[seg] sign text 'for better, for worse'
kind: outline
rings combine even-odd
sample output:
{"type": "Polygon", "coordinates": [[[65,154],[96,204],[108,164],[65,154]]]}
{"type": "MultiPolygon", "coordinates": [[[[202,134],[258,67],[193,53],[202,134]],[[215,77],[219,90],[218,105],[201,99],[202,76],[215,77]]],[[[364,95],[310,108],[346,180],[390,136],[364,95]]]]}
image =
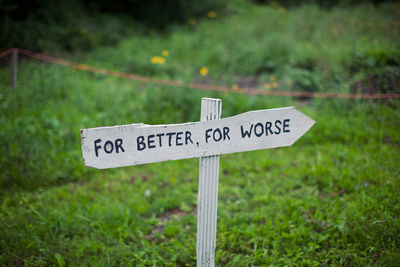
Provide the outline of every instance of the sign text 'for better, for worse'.
{"type": "Polygon", "coordinates": [[[306,132],[316,122],[293,107],[281,108],[252,111],[231,117],[207,121],[165,125],[156,125],[134,124],[86,129],[81,130],[82,150],[85,165],[101,169],[165,161],[230,153],[287,146],[291,145],[306,132]]]}

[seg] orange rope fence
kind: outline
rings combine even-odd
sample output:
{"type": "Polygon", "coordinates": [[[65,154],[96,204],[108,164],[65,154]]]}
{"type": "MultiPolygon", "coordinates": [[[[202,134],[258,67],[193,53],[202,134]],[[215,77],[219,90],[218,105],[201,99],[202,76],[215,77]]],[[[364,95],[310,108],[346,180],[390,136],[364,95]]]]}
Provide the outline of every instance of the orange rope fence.
{"type": "Polygon", "coordinates": [[[149,77],[140,75],[115,71],[94,67],[84,64],[77,63],[53,57],[19,48],[12,48],[0,53],[0,58],[4,57],[16,51],[16,52],[35,59],[47,62],[65,66],[84,71],[96,73],[143,82],[149,82],[157,84],[181,87],[188,87],[194,89],[225,92],[242,93],[252,95],[260,95],[283,96],[298,97],[321,98],[330,98],[377,99],[400,98],[400,94],[396,93],[386,94],[367,94],[337,93],[315,92],[299,92],[277,91],[268,90],[268,91],[261,90],[250,88],[241,88],[235,89],[225,86],[221,86],[202,84],[190,83],[186,84],[180,81],[167,80],[163,79],[153,79],[149,77]]]}

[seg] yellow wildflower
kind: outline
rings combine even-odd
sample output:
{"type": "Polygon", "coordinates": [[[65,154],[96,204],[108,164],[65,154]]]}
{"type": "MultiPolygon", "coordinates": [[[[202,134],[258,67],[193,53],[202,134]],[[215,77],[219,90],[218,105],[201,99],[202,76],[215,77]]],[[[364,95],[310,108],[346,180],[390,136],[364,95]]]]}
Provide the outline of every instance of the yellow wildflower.
{"type": "Polygon", "coordinates": [[[270,76],[270,79],[271,81],[275,81],[276,80],[275,76],[271,75],[273,76],[270,76]]]}
{"type": "Polygon", "coordinates": [[[164,64],[165,62],[165,58],[157,56],[155,56],[151,58],[150,61],[152,64],[164,64]]]}
{"type": "Polygon", "coordinates": [[[163,56],[166,57],[169,55],[169,51],[167,50],[163,50],[162,53],[163,56]]]}
{"type": "Polygon", "coordinates": [[[264,87],[268,90],[271,89],[271,85],[268,81],[267,83],[264,83],[264,87]]]}
{"type": "Polygon", "coordinates": [[[195,18],[191,18],[188,20],[188,24],[191,25],[195,25],[197,22],[195,18]]]}
{"type": "Polygon", "coordinates": [[[208,68],[207,67],[203,67],[200,69],[200,73],[202,76],[206,76],[208,72],[208,68]]]}
{"type": "Polygon", "coordinates": [[[217,17],[217,13],[216,12],[211,10],[211,11],[208,12],[208,17],[211,18],[216,18],[217,17]]]}
{"type": "Polygon", "coordinates": [[[279,86],[278,82],[273,82],[272,85],[273,88],[277,88],[279,86]]]}
{"type": "Polygon", "coordinates": [[[239,88],[238,84],[234,84],[233,87],[234,90],[238,90],[239,88]]]}

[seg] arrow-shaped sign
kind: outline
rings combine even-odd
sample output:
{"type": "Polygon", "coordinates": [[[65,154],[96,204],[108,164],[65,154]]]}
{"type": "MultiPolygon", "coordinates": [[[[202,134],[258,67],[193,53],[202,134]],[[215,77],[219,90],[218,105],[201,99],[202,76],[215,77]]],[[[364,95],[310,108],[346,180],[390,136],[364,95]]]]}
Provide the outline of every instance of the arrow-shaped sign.
{"type": "Polygon", "coordinates": [[[252,111],[222,119],[180,124],[162,125],[156,125],[134,124],[86,129],[81,130],[82,152],[85,165],[101,169],[157,162],[238,152],[287,146],[291,145],[312,127],[315,121],[292,107],[252,111]]]}
{"type": "Polygon", "coordinates": [[[86,129],[81,130],[82,152],[85,165],[100,169],[196,157],[200,157],[198,206],[197,213],[197,266],[214,266],[216,238],[218,187],[219,154],[287,146],[291,145],[312,127],[315,121],[292,107],[253,111],[240,114],[236,116],[220,119],[221,109],[221,99],[202,98],[201,122],[166,125],[154,125],[136,124],[86,129]]]}

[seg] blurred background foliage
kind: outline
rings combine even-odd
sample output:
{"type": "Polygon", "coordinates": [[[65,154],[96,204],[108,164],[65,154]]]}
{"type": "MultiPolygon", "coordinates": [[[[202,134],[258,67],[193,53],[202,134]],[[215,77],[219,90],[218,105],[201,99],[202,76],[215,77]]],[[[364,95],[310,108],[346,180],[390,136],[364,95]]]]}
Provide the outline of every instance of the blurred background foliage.
{"type": "Polygon", "coordinates": [[[0,21],[2,34],[0,38],[1,47],[4,48],[17,46],[29,49],[46,50],[62,49],[69,51],[76,51],[89,50],[101,44],[106,45],[114,44],[122,37],[134,31],[148,32],[152,30],[165,30],[175,23],[186,23],[189,19],[205,15],[210,9],[219,10],[224,6],[224,0],[174,0],[168,1],[154,0],[92,1],[72,0],[68,1],[58,0],[52,1],[30,0],[1,0],[0,5],[0,21]],[[131,26],[126,28],[127,24],[131,26]]]}
{"type": "Polygon", "coordinates": [[[315,4],[323,8],[331,8],[335,6],[348,6],[362,4],[366,4],[371,3],[376,5],[377,4],[384,2],[391,2],[387,0],[336,0],[338,1],[332,0],[252,0],[255,2],[261,4],[268,4],[277,5],[275,4],[281,5],[287,7],[297,7],[306,4],[315,4]]]}
{"type": "MultiPolygon", "coordinates": [[[[65,58],[93,66],[164,79],[229,86],[233,88],[250,87],[265,90],[316,92],[400,93],[400,64],[398,6],[391,4],[376,5],[374,1],[339,1],[328,11],[322,1],[301,1],[296,3],[288,1],[269,1],[259,5],[251,1],[235,0],[228,4],[225,0],[179,1],[81,1],[77,0],[65,1],[4,1],[0,3],[2,33],[0,42],[4,50],[12,46],[48,52],[52,54],[66,53],[65,58]],[[207,69],[205,75],[199,73],[199,69],[207,69]]],[[[154,85],[140,84],[131,92],[130,81],[121,82],[116,79],[92,73],[79,73],[56,66],[49,66],[21,59],[17,93],[8,92],[8,69],[3,68],[1,84],[0,106],[2,130],[0,134],[1,170],[0,185],[33,188],[44,184],[79,179],[87,170],[81,164],[79,144],[74,129],[143,121],[147,123],[173,123],[198,120],[200,92],[154,85]],[[132,99],[132,103],[126,103],[125,99],[132,99]]],[[[244,95],[231,95],[224,100],[224,115],[233,115],[250,109],[263,108],[266,97],[251,97],[244,95]]],[[[7,65],[9,60],[1,60],[2,64],[7,65]]]]}
{"type": "MultiPolygon", "coordinates": [[[[209,10],[221,11],[226,9],[227,0],[173,0],[169,1],[157,0],[134,0],[112,1],[103,0],[95,1],[71,0],[67,1],[59,0],[50,1],[32,0],[0,0],[0,28],[2,33],[0,37],[0,48],[4,49],[17,46],[41,51],[46,50],[86,51],[101,45],[109,45],[116,44],[122,37],[137,31],[148,32],[155,30],[164,31],[170,29],[172,25],[185,23],[196,18],[205,16],[209,10]],[[129,27],[125,27],[128,23],[129,27]]],[[[303,5],[318,5],[325,8],[331,8],[335,6],[347,6],[366,3],[377,4],[384,1],[372,0],[342,0],[338,1],[322,0],[303,0],[299,1],[289,0],[252,0],[257,3],[275,6],[296,7],[303,5]]]]}

